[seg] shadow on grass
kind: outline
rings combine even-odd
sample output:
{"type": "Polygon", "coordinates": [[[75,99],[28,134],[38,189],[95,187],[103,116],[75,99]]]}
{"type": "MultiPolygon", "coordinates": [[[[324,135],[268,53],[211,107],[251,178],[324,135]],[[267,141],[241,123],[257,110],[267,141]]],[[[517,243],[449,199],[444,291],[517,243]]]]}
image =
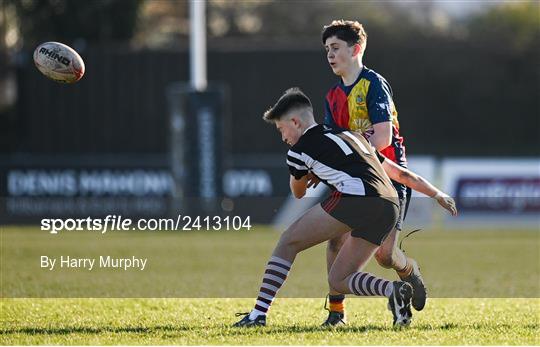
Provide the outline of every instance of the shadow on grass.
{"type": "Polygon", "coordinates": [[[124,327],[69,327],[59,328],[33,328],[29,327],[14,329],[0,329],[0,334],[15,334],[19,333],[31,335],[38,335],[42,334],[49,335],[62,335],[78,333],[96,334],[105,333],[147,333],[163,331],[164,332],[185,331],[194,329],[191,327],[187,327],[171,325],[160,326],[142,327],[138,326],[124,327]]]}
{"type": "MultiPolygon", "coordinates": [[[[146,327],[140,326],[114,327],[84,327],[86,326],[55,328],[51,327],[47,328],[36,328],[28,327],[13,329],[0,329],[0,334],[17,334],[40,335],[61,335],[81,333],[91,334],[110,333],[141,333],[164,332],[171,332],[205,330],[209,327],[190,327],[179,325],[163,325],[161,326],[150,326],[146,327]]],[[[329,331],[359,333],[370,331],[393,331],[393,327],[387,326],[370,324],[362,326],[341,326],[337,328],[326,328],[319,326],[282,326],[255,328],[255,330],[264,334],[287,333],[312,333],[324,331],[329,331]]],[[[232,335],[238,335],[251,334],[254,329],[250,328],[236,328],[226,325],[216,327],[219,329],[228,329],[232,335]]],[[[415,329],[426,330],[457,328],[457,326],[451,327],[445,325],[440,327],[426,326],[420,326],[414,327],[415,329]]]]}
{"type": "MultiPolygon", "coordinates": [[[[227,333],[231,335],[252,335],[253,331],[266,335],[280,333],[314,333],[328,331],[328,332],[351,333],[363,333],[372,331],[405,332],[410,330],[419,331],[434,331],[441,330],[446,331],[466,328],[483,329],[493,329],[494,326],[505,329],[514,329],[511,325],[506,324],[494,325],[480,324],[466,325],[462,325],[454,323],[445,323],[440,325],[422,324],[416,325],[403,329],[395,329],[388,325],[377,325],[371,324],[359,326],[348,325],[332,328],[317,326],[274,326],[251,328],[235,328],[229,325],[222,325],[216,326],[213,328],[228,330],[227,333]]],[[[188,326],[180,325],[162,325],[145,327],[141,326],[113,327],[83,327],[43,328],[34,328],[28,327],[13,329],[0,329],[0,335],[13,334],[44,335],[63,335],[81,333],[91,334],[110,333],[147,333],[166,332],[170,333],[188,331],[195,332],[199,330],[207,330],[211,328],[207,326],[188,326]]],[[[539,324],[529,324],[523,327],[532,330],[538,330],[539,324]]]]}
{"type": "MultiPolygon", "coordinates": [[[[255,329],[262,334],[287,333],[312,333],[328,331],[329,332],[352,333],[361,333],[373,331],[383,331],[394,332],[413,330],[427,331],[460,329],[464,327],[453,323],[446,323],[438,326],[426,324],[418,325],[414,325],[409,328],[400,329],[398,328],[394,328],[388,325],[377,325],[371,324],[359,326],[348,325],[331,328],[319,326],[280,326],[272,327],[272,326],[256,328],[255,329]]],[[[251,334],[252,328],[240,328],[224,327],[229,328],[232,335],[242,335],[251,334]]]]}

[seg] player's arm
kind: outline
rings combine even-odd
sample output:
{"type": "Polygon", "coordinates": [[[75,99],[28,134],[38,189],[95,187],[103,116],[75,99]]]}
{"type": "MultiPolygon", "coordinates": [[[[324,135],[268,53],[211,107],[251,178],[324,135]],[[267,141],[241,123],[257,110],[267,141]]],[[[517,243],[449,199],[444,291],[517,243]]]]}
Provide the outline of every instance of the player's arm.
{"type": "Polygon", "coordinates": [[[391,144],[392,134],[392,121],[384,121],[386,122],[377,123],[373,125],[374,132],[369,138],[370,143],[379,151],[384,149],[391,144]]]}
{"type": "Polygon", "coordinates": [[[392,136],[392,115],[395,111],[395,107],[392,100],[392,91],[386,81],[380,79],[372,81],[366,96],[366,102],[368,110],[369,119],[373,127],[373,134],[369,136],[370,143],[379,151],[384,149],[391,144],[392,136]]]}
{"type": "Polygon", "coordinates": [[[295,146],[288,151],[286,161],[289,169],[290,177],[290,188],[292,193],[296,198],[300,199],[305,195],[308,184],[312,175],[309,171],[309,169],[304,160],[302,156],[301,151],[295,150],[295,146]]]}
{"type": "Polygon", "coordinates": [[[391,179],[407,186],[436,200],[439,204],[453,215],[457,215],[457,209],[454,200],[445,193],[441,191],[424,178],[417,174],[407,169],[401,167],[387,158],[382,163],[383,168],[391,179]]]}
{"type": "Polygon", "coordinates": [[[308,184],[308,175],[303,175],[300,179],[296,179],[293,175],[290,175],[290,187],[291,191],[295,197],[295,198],[299,199],[303,197],[305,195],[308,184]]]}

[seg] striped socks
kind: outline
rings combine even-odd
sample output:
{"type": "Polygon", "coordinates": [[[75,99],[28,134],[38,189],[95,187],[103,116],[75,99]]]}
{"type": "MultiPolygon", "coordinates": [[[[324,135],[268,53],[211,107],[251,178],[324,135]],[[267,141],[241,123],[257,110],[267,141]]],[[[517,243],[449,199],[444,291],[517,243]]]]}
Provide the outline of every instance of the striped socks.
{"type": "MultiPolygon", "coordinates": [[[[292,263],[276,256],[271,256],[266,268],[254,309],[249,313],[249,319],[253,320],[260,315],[266,315],[277,293],[285,281],[290,270],[292,263]]],[[[356,272],[349,277],[348,286],[351,292],[359,296],[378,296],[391,297],[393,289],[392,282],[381,278],[376,277],[371,274],[362,272],[356,272]]],[[[336,309],[343,309],[341,296],[334,298],[336,309]]]]}
{"type": "Polygon", "coordinates": [[[281,287],[286,279],[291,266],[291,262],[275,256],[271,256],[266,268],[261,287],[256,302],[255,307],[251,312],[249,316],[250,319],[254,319],[260,315],[266,315],[278,291],[281,287]]]}
{"type": "Polygon", "coordinates": [[[380,296],[391,297],[393,289],[392,282],[381,278],[376,277],[371,274],[363,272],[355,272],[350,278],[348,284],[350,291],[354,294],[358,296],[380,296]]]}

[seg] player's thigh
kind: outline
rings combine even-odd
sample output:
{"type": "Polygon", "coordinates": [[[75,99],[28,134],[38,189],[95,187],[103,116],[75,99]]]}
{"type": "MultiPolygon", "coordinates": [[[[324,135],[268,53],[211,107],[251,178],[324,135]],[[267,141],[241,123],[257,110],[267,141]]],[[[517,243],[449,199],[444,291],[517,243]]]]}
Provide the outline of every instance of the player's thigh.
{"type": "Polygon", "coordinates": [[[407,211],[408,205],[406,196],[399,197],[399,212],[398,219],[396,225],[382,242],[380,247],[377,253],[380,254],[391,254],[396,247],[402,227],[404,222],[404,218],[407,211]]]}
{"type": "Polygon", "coordinates": [[[349,237],[343,245],[331,268],[329,275],[330,284],[336,281],[341,281],[351,274],[363,268],[367,263],[379,246],[371,242],[358,237],[349,237]]]}
{"type": "Polygon", "coordinates": [[[280,242],[294,247],[300,251],[328,240],[336,237],[351,230],[350,227],[334,218],[324,211],[318,203],[310,209],[287,229],[282,235],[280,242]]]}

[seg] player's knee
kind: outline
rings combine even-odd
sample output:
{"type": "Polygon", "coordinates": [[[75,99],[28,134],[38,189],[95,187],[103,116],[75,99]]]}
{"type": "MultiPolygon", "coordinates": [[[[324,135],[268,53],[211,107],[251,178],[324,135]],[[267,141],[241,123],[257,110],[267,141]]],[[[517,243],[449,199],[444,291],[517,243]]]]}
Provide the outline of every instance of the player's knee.
{"type": "Polygon", "coordinates": [[[392,250],[388,250],[382,247],[380,247],[377,251],[374,256],[379,265],[383,267],[384,268],[391,268],[393,264],[394,259],[393,258],[393,254],[392,250]]]}
{"type": "Polygon", "coordinates": [[[300,250],[300,241],[297,237],[296,239],[291,233],[284,232],[286,233],[283,233],[280,239],[278,244],[278,248],[294,252],[299,252],[300,250]]]}
{"type": "Polygon", "coordinates": [[[327,248],[329,252],[338,253],[344,243],[346,238],[342,236],[341,236],[328,240],[327,248]]]}

